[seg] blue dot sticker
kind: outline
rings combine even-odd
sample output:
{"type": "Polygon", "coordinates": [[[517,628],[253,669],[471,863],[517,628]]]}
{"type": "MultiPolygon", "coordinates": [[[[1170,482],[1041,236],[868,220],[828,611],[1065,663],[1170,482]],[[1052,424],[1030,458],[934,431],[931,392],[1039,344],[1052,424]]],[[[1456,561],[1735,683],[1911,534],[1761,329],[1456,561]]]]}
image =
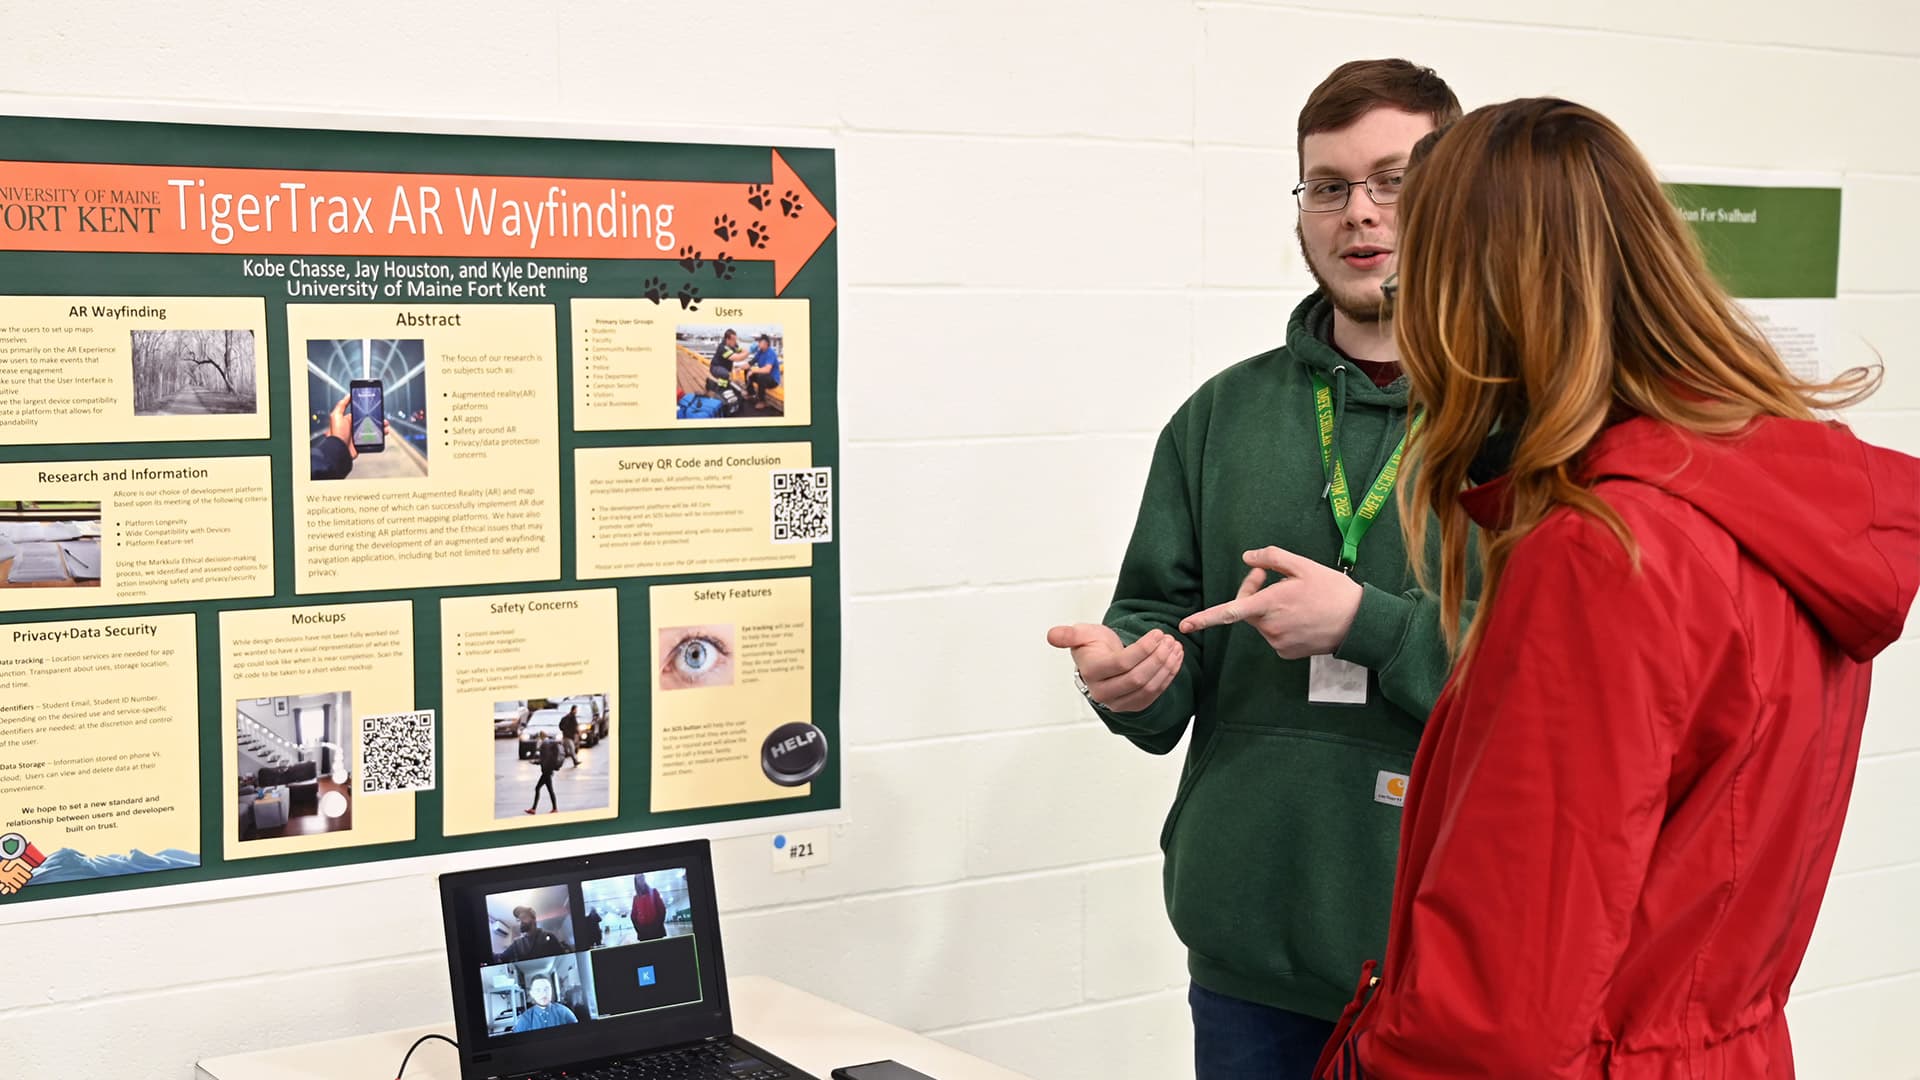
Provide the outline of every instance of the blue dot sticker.
{"type": "Polygon", "coordinates": [[[787,841],[785,835],[776,835],[773,839],[773,845],[776,850],[782,850],[786,847],[787,841]]]}

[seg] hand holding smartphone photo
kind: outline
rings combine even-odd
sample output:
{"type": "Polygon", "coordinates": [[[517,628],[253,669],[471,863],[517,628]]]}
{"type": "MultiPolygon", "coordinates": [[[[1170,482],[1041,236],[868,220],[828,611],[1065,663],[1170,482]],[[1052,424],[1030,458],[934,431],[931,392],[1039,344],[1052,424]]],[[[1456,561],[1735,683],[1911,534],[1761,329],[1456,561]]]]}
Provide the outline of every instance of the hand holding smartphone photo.
{"type": "Polygon", "coordinates": [[[383,381],[356,379],[351,381],[350,390],[352,417],[352,440],[356,453],[379,453],[385,451],[386,429],[383,381]]]}
{"type": "Polygon", "coordinates": [[[831,1075],[834,1080],[934,1080],[934,1078],[889,1059],[860,1065],[836,1068],[831,1075]]]}
{"type": "Polygon", "coordinates": [[[428,356],[423,339],[317,338],[306,341],[308,385],[309,443],[312,480],[418,480],[428,476],[428,356]]]}

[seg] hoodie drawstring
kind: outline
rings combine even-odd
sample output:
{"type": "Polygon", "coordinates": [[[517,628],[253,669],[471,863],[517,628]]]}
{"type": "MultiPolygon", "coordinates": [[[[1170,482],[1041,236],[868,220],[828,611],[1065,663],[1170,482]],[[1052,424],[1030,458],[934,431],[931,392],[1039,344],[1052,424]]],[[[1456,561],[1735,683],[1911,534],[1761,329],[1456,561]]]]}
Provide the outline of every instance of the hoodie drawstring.
{"type": "MultiPolygon", "coordinates": [[[[1345,382],[1348,366],[1344,363],[1340,363],[1333,366],[1334,386],[1332,392],[1334,411],[1331,439],[1331,451],[1333,463],[1344,462],[1340,433],[1346,398],[1345,382]]],[[[1323,499],[1330,495],[1332,480],[1330,474],[1322,494],[1323,499]]]]}

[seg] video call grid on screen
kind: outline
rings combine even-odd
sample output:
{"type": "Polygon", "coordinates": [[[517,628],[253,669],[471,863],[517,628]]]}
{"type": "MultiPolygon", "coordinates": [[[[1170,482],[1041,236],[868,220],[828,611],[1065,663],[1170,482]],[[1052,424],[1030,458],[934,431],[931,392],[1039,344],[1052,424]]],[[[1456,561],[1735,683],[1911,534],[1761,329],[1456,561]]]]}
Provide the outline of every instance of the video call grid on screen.
{"type": "Polygon", "coordinates": [[[678,867],[620,876],[593,878],[492,894],[485,898],[484,953],[490,960],[477,975],[489,1038],[696,1004],[703,1000],[699,956],[686,868],[678,867]]]}

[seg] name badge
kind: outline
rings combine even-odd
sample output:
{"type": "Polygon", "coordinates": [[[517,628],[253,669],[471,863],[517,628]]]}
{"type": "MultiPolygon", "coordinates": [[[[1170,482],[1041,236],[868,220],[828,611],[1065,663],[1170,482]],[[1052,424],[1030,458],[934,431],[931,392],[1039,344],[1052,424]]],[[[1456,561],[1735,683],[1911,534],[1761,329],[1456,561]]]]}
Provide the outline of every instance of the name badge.
{"type": "Polygon", "coordinates": [[[1311,704],[1366,705],[1368,698],[1368,668],[1327,655],[1314,655],[1310,660],[1308,696],[1311,704]]]}

